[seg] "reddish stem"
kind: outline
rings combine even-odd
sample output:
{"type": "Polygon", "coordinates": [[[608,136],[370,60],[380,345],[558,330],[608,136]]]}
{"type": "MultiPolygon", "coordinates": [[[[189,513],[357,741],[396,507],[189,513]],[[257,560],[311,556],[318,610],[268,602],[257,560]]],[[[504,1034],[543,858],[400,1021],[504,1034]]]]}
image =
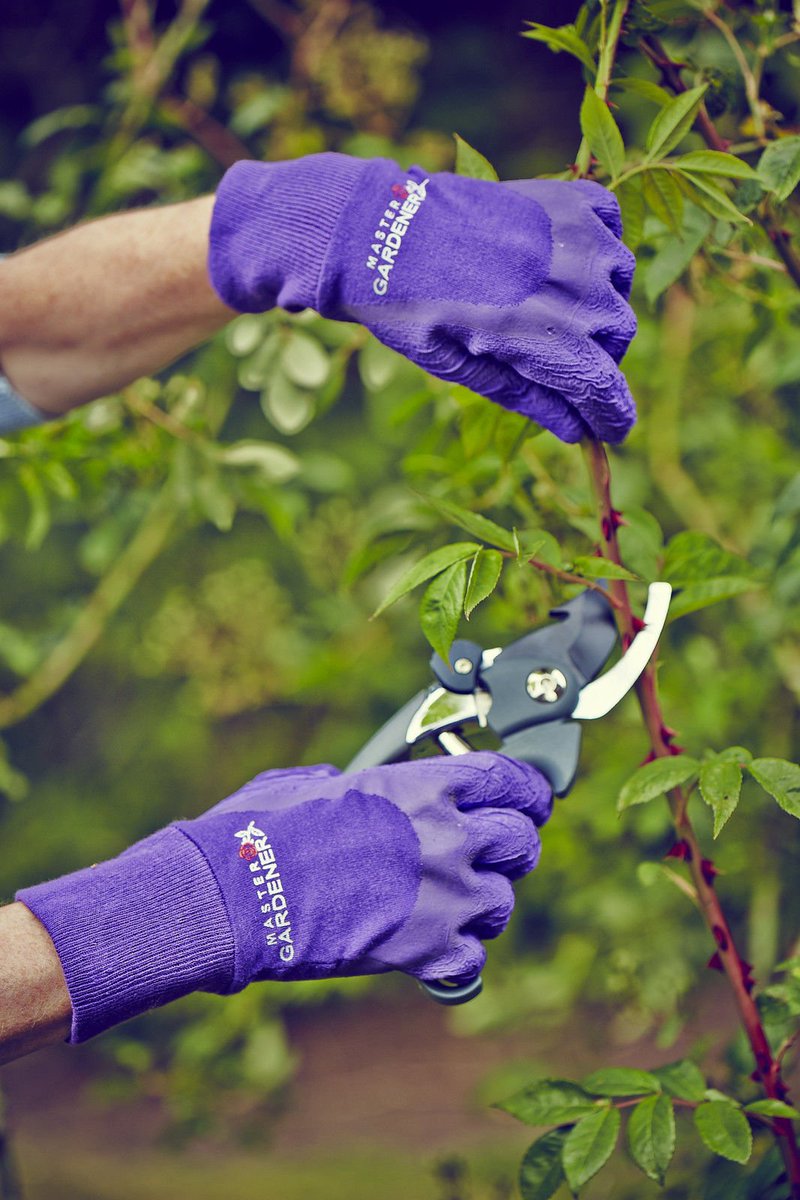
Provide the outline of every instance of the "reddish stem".
{"type": "MultiPolygon", "coordinates": [[[[670,791],[669,801],[676,832],[685,849],[683,855],[692,876],[701,910],[714,940],[719,961],[733,991],[737,1008],[754,1056],[757,1076],[769,1098],[784,1100],[788,1093],[781,1076],[781,1063],[772,1053],[752,993],[751,969],[738,952],[728,921],[715,890],[713,864],[704,857],[688,813],[688,796],[682,787],[670,791]]],[[[584,445],[590,475],[597,500],[601,527],[603,556],[622,566],[611,494],[611,475],[609,461],[603,444],[590,438],[584,445]]],[[[636,691],[654,757],[666,757],[674,753],[661,709],[657,688],[656,661],[654,656],[638,681],[636,691]]],[[[800,1200],[800,1154],[792,1122],[787,1119],[775,1119],[772,1124],[783,1155],[794,1200],[800,1200]]],[[[623,642],[629,642],[635,634],[635,621],[625,581],[617,579],[610,584],[617,604],[615,611],[623,642]]]]}

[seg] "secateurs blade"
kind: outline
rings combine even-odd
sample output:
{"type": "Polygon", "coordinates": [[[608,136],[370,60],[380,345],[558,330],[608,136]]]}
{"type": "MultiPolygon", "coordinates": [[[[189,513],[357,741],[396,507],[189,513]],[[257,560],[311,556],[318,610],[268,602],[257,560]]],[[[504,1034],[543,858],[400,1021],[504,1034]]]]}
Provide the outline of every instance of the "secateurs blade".
{"type": "MultiPolygon", "coordinates": [[[[485,650],[472,641],[455,640],[447,663],[436,653],[430,660],[436,682],[413,697],[371,738],[347,767],[348,772],[401,760],[418,744],[431,740],[444,752],[452,755],[470,752],[469,734],[485,728],[494,733],[502,753],[535,766],[547,777],[556,796],[564,796],[573,784],[578,765],[581,739],[581,721],[604,717],[633,687],[654,652],[667,617],[672,587],[666,582],[651,583],[642,627],[616,664],[600,675],[618,640],[612,606],[601,591],[590,589],[550,611],[550,622],[504,647],[485,650]]],[[[455,985],[445,980],[421,985],[442,1004],[464,1003],[482,990],[479,976],[465,984],[455,985]]]]}

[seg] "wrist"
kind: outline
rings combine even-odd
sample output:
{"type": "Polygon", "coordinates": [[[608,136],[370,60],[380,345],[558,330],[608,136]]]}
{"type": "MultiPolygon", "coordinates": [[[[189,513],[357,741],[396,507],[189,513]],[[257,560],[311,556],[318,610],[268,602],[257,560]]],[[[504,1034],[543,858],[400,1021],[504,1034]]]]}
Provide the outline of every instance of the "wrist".
{"type": "Polygon", "coordinates": [[[50,935],[61,964],[73,1008],[69,1042],[82,1042],[116,1024],[196,990],[223,992],[229,990],[234,968],[234,941],[225,905],[207,861],[188,837],[172,826],[133,846],[119,857],[65,877],[20,891],[16,897],[35,915],[50,935]]]}
{"type": "Polygon", "coordinates": [[[209,276],[216,293],[226,305],[239,311],[265,311],[277,305],[291,311],[319,307],[319,284],[325,257],[337,224],[369,162],[328,151],[288,162],[262,163],[244,160],[230,168],[219,185],[211,223],[209,251],[209,276]]]}

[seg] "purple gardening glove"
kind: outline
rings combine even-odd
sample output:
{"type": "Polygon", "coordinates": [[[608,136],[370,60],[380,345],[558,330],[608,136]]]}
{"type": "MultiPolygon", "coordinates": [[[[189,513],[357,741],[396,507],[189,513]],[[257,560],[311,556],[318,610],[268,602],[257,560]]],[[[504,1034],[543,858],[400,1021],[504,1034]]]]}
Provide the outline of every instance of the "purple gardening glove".
{"type": "Polygon", "coordinates": [[[277,305],[293,311],[310,307],[326,317],[359,322],[385,343],[437,376],[457,382],[533,419],[570,443],[590,431],[610,443],[622,440],[635,420],[635,405],[618,365],[635,332],[635,319],[628,302],[635,258],[621,241],[620,211],[613,195],[588,181],[528,180],[501,185],[437,172],[429,177],[417,166],[406,172],[389,159],[362,160],[328,152],[285,163],[239,162],[228,171],[219,187],[211,228],[209,266],[211,281],[224,303],[241,311],[262,311],[277,305]]]}
{"type": "Polygon", "coordinates": [[[114,860],[20,892],[17,896],[47,928],[60,958],[73,1006],[72,1042],[80,1042],[123,1020],[195,990],[232,994],[255,980],[314,979],[401,970],[423,980],[469,978],[480,970],[486,955],[479,939],[497,936],[510,920],[514,899],[510,881],[535,867],[541,850],[537,826],[549,817],[552,791],[543,776],[533,768],[494,753],[479,752],[452,759],[445,757],[379,767],[346,776],[327,766],[263,773],[200,818],[174,824],[131,847],[114,860]]]}

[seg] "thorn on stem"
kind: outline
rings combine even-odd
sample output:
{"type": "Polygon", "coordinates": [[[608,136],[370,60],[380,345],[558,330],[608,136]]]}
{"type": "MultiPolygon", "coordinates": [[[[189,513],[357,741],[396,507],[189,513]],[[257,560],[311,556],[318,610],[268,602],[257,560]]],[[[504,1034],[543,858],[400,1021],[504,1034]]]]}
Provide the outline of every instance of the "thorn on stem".
{"type": "Polygon", "coordinates": [[[710,887],[714,887],[714,879],[719,873],[713,862],[710,859],[704,858],[701,861],[701,873],[706,884],[710,887]]]}
{"type": "Polygon", "coordinates": [[[712,934],[717,945],[722,951],[727,951],[729,943],[727,936],[724,930],[718,925],[712,925],[712,934]]]}
{"type": "Polygon", "coordinates": [[[725,971],[719,951],[716,951],[708,961],[706,965],[707,969],[716,970],[720,972],[725,971]]]}
{"type": "Polygon", "coordinates": [[[688,863],[692,861],[692,851],[689,843],[682,839],[675,842],[665,856],[667,858],[676,858],[688,863]]]}

